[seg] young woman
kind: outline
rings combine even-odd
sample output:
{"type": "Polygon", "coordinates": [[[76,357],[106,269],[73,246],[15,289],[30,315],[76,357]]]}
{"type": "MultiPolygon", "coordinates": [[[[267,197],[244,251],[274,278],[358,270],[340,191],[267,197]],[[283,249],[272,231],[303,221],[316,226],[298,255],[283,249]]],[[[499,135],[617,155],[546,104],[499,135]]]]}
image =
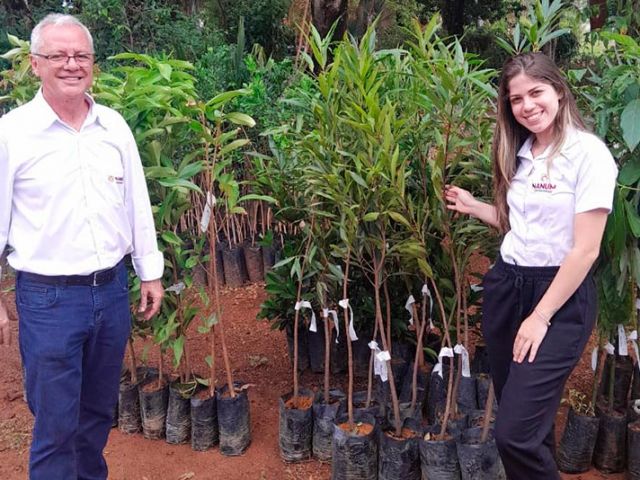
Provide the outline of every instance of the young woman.
{"type": "Polygon", "coordinates": [[[504,64],[498,92],[497,124],[493,141],[494,205],[481,202],[465,190],[452,185],[447,188],[446,197],[449,209],[476,217],[505,233],[496,265],[485,275],[482,330],[488,350],[492,377],[499,406],[495,430],[495,438],[509,480],[545,480],[560,479],[554,459],[555,443],[553,425],[566,380],[583,352],[596,318],[596,292],[590,270],[598,255],[607,216],[611,209],[617,171],[613,158],[603,142],[586,130],[566,81],[554,63],[542,53],[528,53],[513,57],[504,64]]]}

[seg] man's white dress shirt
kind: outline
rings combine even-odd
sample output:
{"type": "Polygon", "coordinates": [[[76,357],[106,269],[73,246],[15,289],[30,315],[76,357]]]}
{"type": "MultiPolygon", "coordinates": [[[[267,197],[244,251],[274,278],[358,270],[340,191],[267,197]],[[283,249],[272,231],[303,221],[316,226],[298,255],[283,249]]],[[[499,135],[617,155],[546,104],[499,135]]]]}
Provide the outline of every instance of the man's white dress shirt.
{"type": "Polygon", "coordinates": [[[79,132],[63,122],[50,107],[40,91],[33,100],[0,118],[0,253],[8,243],[14,249],[8,258],[10,265],[17,270],[46,275],[81,275],[112,267],[127,254],[131,252],[134,268],[142,281],[161,278],[164,264],[162,254],[158,251],[154,223],[143,170],[134,137],[124,119],[115,111],[97,104],[87,94],[90,110],[79,132]]]}
{"type": "Polygon", "coordinates": [[[507,194],[510,230],[505,236],[500,251],[505,262],[522,266],[560,266],[574,243],[574,223],[576,214],[596,209],[611,211],[615,184],[617,176],[617,167],[606,145],[594,135],[583,131],[571,131],[559,152],[548,164],[548,156],[551,148],[534,158],[531,151],[533,136],[529,137],[518,152],[518,166],[507,194]]]}

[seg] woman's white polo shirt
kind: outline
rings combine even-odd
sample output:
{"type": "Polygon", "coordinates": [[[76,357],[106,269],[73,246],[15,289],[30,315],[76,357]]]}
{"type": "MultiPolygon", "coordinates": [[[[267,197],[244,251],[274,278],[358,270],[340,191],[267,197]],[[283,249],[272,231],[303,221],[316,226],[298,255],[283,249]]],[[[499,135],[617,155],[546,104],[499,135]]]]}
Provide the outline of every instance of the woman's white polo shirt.
{"type": "Polygon", "coordinates": [[[597,209],[611,211],[617,172],[617,167],[610,152],[602,141],[594,135],[583,131],[571,131],[559,152],[549,163],[547,157],[551,147],[534,159],[531,150],[534,137],[530,136],[518,151],[518,165],[507,195],[509,210],[510,231],[506,234],[500,249],[501,256],[505,262],[522,266],[559,266],[573,245],[574,221],[575,214],[597,209]]]}

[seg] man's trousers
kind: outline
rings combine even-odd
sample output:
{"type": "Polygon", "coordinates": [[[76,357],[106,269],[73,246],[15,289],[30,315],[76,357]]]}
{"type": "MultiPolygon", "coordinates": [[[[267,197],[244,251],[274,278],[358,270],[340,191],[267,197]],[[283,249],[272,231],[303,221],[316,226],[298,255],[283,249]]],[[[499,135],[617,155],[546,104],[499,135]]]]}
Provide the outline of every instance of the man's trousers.
{"type": "Polygon", "coordinates": [[[29,479],[34,480],[103,480],[107,478],[107,467],[102,453],[107,440],[117,399],[119,379],[124,351],[130,330],[130,315],[127,282],[127,273],[124,263],[120,262],[116,269],[115,279],[99,286],[83,286],[44,283],[28,278],[28,274],[18,272],[16,284],[16,301],[19,318],[19,342],[26,378],[26,390],[29,407],[35,417],[29,464],[29,479]]]}
{"type": "Polygon", "coordinates": [[[495,438],[509,480],[560,480],[554,457],[555,442],[554,423],[566,380],[580,358],[591,333],[595,321],[597,308],[595,283],[589,274],[574,294],[553,317],[533,363],[528,362],[528,355],[521,364],[513,362],[513,345],[521,322],[529,316],[548,288],[559,267],[523,267],[507,264],[500,258],[483,279],[484,290],[482,330],[488,351],[491,373],[499,406],[495,429],[495,438]]]}

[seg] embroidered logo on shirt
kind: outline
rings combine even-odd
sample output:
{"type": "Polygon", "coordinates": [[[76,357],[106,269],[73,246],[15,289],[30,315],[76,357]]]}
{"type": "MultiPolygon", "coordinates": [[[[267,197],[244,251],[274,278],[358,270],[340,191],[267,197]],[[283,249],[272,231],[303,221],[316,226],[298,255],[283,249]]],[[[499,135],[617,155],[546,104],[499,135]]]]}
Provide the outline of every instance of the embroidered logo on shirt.
{"type": "Polygon", "coordinates": [[[114,182],[118,184],[123,184],[124,180],[123,177],[111,176],[108,177],[109,182],[114,182]]]}
{"type": "Polygon", "coordinates": [[[536,182],[532,182],[532,186],[535,192],[544,192],[549,193],[553,192],[556,188],[556,184],[551,182],[551,180],[548,175],[545,174],[541,176],[540,181],[536,182]]]}

